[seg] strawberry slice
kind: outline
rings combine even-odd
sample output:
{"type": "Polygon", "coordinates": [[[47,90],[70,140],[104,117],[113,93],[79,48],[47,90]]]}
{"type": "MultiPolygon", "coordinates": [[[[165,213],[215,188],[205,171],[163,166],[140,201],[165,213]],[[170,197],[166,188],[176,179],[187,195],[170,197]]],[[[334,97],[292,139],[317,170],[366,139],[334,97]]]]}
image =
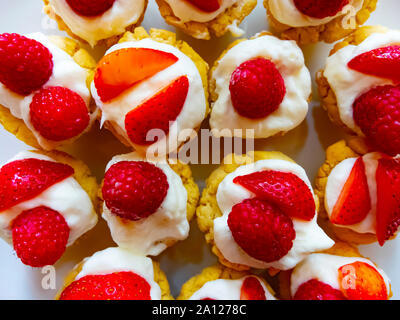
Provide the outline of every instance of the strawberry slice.
{"type": "Polygon", "coordinates": [[[167,68],[178,61],[177,57],[171,53],[152,49],[142,48],[126,48],[111,52],[101,59],[97,66],[94,78],[94,82],[99,96],[103,102],[110,101],[139,82],[154,75],[159,72],[167,68]]]}
{"type": "Polygon", "coordinates": [[[365,167],[363,159],[360,156],[356,161],[345,184],[333,209],[330,219],[332,223],[342,225],[352,225],[360,222],[365,219],[365,218],[371,209],[371,203],[368,185],[365,171],[365,167]]]}
{"type": "Polygon", "coordinates": [[[399,160],[390,158],[381,158],[379,161],[376,173],[377,193],[376,231],[378,241],[381,246],[396,232],[400,224],[400,164],[399,160]]]}
{"type": "Polygon", "coordinates": [[[342,291],[346,298],[350,300],[388,300],[388,291],[384,280],[381,274],[372,266],[364,262],[357,261],[343,266],[338,269],[339,275],[339,282],[342,291]]]}
{"type": "Polygon", "coordinates": [[[392,46],[389,46],[372,50],[359,55],[351,60],[348,64],[348,67],[352,69],[365,74],[388,79],[392,80],[396,83],[400,83],[400,45],[396,45],[392,46]]]}
{"type": "Polygon", "coordinates": [[[220,8],[220,0],[186,0],[190,3],[202,11],[209,13],[216,11],[220,8]]]}
{"type": "Polygon", "coordinates": [[[267,300],[264,289],[258,279],[254,277],[248,277],[244,279],[241,289],[240,300],[267,300]]]}
{"type": "Polygon", "coordinates": [[[166,135],[168,134],[171,122],[175,121],[182,109],[186,99],[189,87],[189,82],[187,76],[181,76],[159,92],[149,100],[148,100],[138,107],[129,112],[125,119],[125,128],[132,143],[140,145],[150,145],[159,140],[157,135],[153,141],[151,141],[147,138],[149,131],[155,129],[159,129],[166,135]]]}
{"type": "Polygon", "coordinates": [[[0,170],[0,212],[8,209],[24,201],[32,199],[53,185],[61,181],[74,174],[74,169],[68,165],[51,161],[42,160],[31,158],[11,162],[3,166],[0,170]]]}

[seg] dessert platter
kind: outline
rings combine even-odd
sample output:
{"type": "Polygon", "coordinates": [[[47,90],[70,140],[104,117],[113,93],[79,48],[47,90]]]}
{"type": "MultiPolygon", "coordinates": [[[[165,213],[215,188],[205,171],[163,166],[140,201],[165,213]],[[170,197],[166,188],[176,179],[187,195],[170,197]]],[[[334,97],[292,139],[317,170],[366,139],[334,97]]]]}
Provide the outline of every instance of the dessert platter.
{"type": "Polygon", "coordinates": [[[400,6],[397,0],[32,0],[26,3],[10,2],[0,16],[0,299],[121,300],[380,300],[400,299],[400,240],[396,237],[400,222],[400,27],[396,17],[400,6]]]}

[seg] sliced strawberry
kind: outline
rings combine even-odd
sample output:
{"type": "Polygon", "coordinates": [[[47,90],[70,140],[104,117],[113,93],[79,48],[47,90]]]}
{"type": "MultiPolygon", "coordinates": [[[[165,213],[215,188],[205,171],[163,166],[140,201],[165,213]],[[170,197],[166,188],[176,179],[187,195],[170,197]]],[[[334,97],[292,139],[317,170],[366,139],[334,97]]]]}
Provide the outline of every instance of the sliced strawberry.
{"type": "Polygon", "coordinates": [[[365,218],[371,209],[371,202],[367,180],[365,172],[365,166],[362,157],[359,157],[356,161],[345,184],[333,209],[330,219],[332,223],[342,225],[352,225],[360,222],[365,219],[365,218]]]}
{"type": "Polygon", "coordinates": [[[242,285],[241,290],[240,300],[267,300],[265,293],[265,291],[260,282],[257,278],[253,277],[248,277],[246,278],[245,278],[242,285]]]}
{"type": "Polygon", "coordinates": [[[220,0],[186,0],[196,7],[202,11],[210,13],[211,12],[213,12],[219,9],[220,7],[220,0]]]}
{"type": "Polygon", "coordinates": [[[352,69],[365,74],[388,79],[392,80],[396,83],[400,82],[400,45],[396,45],[392,46],[389,46],[376,49],[361,54],[354,58],[348,63],[348,67],[352,69]]]}
{"type": "Polygon", "coordinates": [[[157,135],[152,142],[147,136],[150,130],[156,129],[160,130],[166,135],[168,134],[171,122],[175,121],[182,109],[186,99],[189,87],[189,82],[187,76],[181,76],[150,99],[128,113],[125,119],[125,127],[131,142],[140,145],[150,145],[154,143],[159,139],[157,135]]]}
{"type": "Polygon", "coordinates": [[[159,72],[167,68],[178,61],[177,57],[171,53],[147,48],[124,48],[110,53],[103,57],[98,64],[94,78],[94,82],[99,96],[104,103],[116,97],[139,82],[154,75],[159,72]]]}

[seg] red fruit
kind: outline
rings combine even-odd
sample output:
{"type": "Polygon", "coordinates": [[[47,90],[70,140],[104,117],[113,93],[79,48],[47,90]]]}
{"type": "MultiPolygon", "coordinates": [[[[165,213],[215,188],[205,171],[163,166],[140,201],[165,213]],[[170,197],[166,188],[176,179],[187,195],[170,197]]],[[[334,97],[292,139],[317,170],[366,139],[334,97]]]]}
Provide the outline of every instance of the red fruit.
{"type": "Polygon", "coordinates": [[[200,299],[203,301],[212,300],[216,300],[211,298],[205,297],[207,298],[200,299]]]}
{"type": "Polygon", "coordinates": [[[267,59],[261,58],[256,58],[245,62],[235,69],[231,76],[229,90],[230,88],[231,100],[234,108],[243,117],[254,119],[258,119],[266,117],[277,109],[283,100],[286,93],[286,89],[284,80],[273,62],[267,59]]]}
{"type": "Polygon", "coordinates": [[[347,299],[352,300],[388,300],[388,295],[386,285],[382,276],[374,267],[366,263],[357,261],[343,266],[338,269],[339,273],[339,283],[343,292],[347,299]]]}
{"type": "Polygon", "coordinates": [[[400,82],[400,45],[395,45],[393,46],[389,46],[372,50],[359,55],[351,60],[348,64],[348,67],[352,69],[368,75],[389,79],[397,83],[400,82]]]}
{"type": "Polygon", "coordinates": [[[219,9],[220,7],[220,1],[218,0],[186,0],[188,1],[193,5],[199,9],[205,12],[209,12],[207,13],[213,12],[219,9]]]}
{"type": "Polygon", "coordinates": [[[265,201],[255,198],[248,199],[234,206],[228,217],[228,225],[235,241],[247,254],[256,259],[266,262],[270,262],[277,261],[288,253],[292,246],[296,235],[292,220],[277,208],[265,201]]]}
{"type": "Polygon", "coordinates": [[[73,175],[74,173],[74,169],[68,165],[51,161],[35,159],[29,159],[17,160],[4,165],[0,170],[0,212],[8,209],[22,202],[30,200],[37,196],[45,190],[55,184],[73,175]]]}
{"type": "Polygon", "coordinates": [[[400,223],[400,163],[398,159],[380,158],[378,164],[376,173],[377,193],[376,229],[376,234],[380,245],[382,246],[390,237],[396,233],[400,223]]]}
{"type": "Polygon", "coordinates": [[[270,202],[280,208],[280,210],[290,217],[294,217],[308,221],[314,218],[315,212],[315,202],[312,194],[309,188],[304,181],[294,174],[269,170],[265,170],[242,176],[237,177],[232,181],[242,186],[255,194],[260,199],[270,202]]]}
{"type": "Polygon", "coordinates": [[[77,136],[83,132],[89,125],[90,118],[87,106],[81,96],[67,88],[61,87],[48,87],[35,94],[30,105],[30,116],[32,124],[37,131],[45,138],[52,141],[60,141],[69,139],[77,136]]]}
{"type": "Polygon", "coordinates": [[[106,173],[102,190],[103,197],[107,206],[112,213],[126,219],[133,220],[138,220],[147,217],[156,212],[166,197],[169,186],[166,176],[163,171],[151,163],[140,161],[121,161],[111,166],[106,173]]]}
{"type": "Polygon", "coordinates": [[[371,203],[367,179],[365,173],[365,166],[362,157],[359,157],[356,161],[345,184],[333,209],[330,219],[332,223],[342,225],[353,225],[360,222],[365,219],[365,218],[371,209],[371,203]]]}
{"type": "Polygon", "coordinates": [[[245,278],[242,285],[241,290],[240,300],[267,300],[264,289],[258,279],[254,277],[248,277],[246,278],[245,278]]]}
{"type": "Polygon", "coordinates": [[[100,99],[104,102],[114,99],[125,91],[141,81],[146,79],[167,68],[178,61],[177,57],[171,53],[152,49],[142,48],[126,48],[111,52],[102,58],[98,64],[95,74],[94,79],[95,86],[100,99]]]}
{"type": "Polygon", "coordinates": [[[349,5],[349,0],[294,0],[295,5],[300,12],[306,15],[314,18],[321,19],[332,16],[334,16],[344,8],[348,3],[349,5]]]}
{"type": "Polygon", "coordinates": [[[87,275],[73,282],[66,288],[64,290],[60,296],[60,300],[151,300],[150,292],[151,288],[148,282],[144,278],[133,272],[118,272],[104,275],[87,275]]]}
{"type": "Polygon", "coordinates": [[[0,82],[13,91],[21,95],[28,95],[42,87],[49,79],[53,71],[53,58],[51,53],[46,47],[36,40],[30,39],[18,34],[0,33],[0,82]]]}
{"type": "Polygon", "coordinates": [[[79,15],[88,17],[92,17],[101,15],[112,7],[115,1],[116,0],[66,0],[66,1],[73,11],[79,15]]]}
{"type": "Polygon", "coordinates": [[[353,116],[355,121],[367,138],[369,143],[377,149],[394,156],[400,152],[400,86],[392,86],[388,85],[377,87],[360,96],[354,103],[353,108],[353,116]]]}
{"type": "Polygon", "coordinates": [[[24,264],[34,267],[41,267],[54,264],[62,255],[65,251],[69,236],[70,230],[68,225],[62,215],[56,211],[43,206],[22,212],[12,223],[12,236],[14,249],[21,260],[24,264]]]}
{"type": "Polygon", "coordinates": [[[182,109],[186,100],[189,87],[189,82],[187,76],[181,76],[150,99],[128,113],[125,119],[125,128],[132,143],[140,145],[150,145],[158,141],[159,137],[157,131],[154,137],[147,137],[151,130],[160,130],[164,135],[168,135],[171,122],[175,121],[182,109]]]}
{"type": "Polygon", "coordinates": [[[345,296],[344,296],[340,290],[335,289],[329,285],[320,281],[316,279],[312,279],[300,285],[293,298],[293,300],[346,300],[345,296]]]}

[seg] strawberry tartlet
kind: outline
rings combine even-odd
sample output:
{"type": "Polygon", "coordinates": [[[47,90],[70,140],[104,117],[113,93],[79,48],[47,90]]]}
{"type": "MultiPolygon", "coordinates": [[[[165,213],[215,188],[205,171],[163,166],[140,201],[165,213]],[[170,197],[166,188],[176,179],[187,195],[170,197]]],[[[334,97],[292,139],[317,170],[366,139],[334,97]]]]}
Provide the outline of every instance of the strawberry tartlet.
{"type": "Polygon", "coordinates": [[[212,107],[210,119],[210,126],[215,136],[234,136],[246,138],[247,134],[246,130],[251,130],[251,134],[256,138],[265,138],[279,134],[283,134],[299,125],[305,119],[308,109],[308,103],[311,93],[311,76],[305,65],[303,53],[294,41],[281,40],[264,31],[250,40],[239,40],[231,44],[228,48],[215,63],[211,71],[210,92],[212,107]]]}
{"type": "Polygon", "coordinates": [[[62,290],[56,297],[56,299],[63,300],[172,300],[167,278],[160,268],[158,263],[153,261],[147,257],[136,255],[129,251],[118,247],[113,247],[98,252],[87,258],[77,265],[66,277],[62,290]]]}
{"type": "Polygon", "coordinates": [[[0,170],[0,236],[14,247],[17,255],[24,264],[34,267],[40,267],[54,264],[63,254],[68,246],[72,245],[78,238],[94,227],[97,222],[97,216],[96,211],[98,186],[95,178],[91,176],[89,169],[84,163],[62,152],[56,151],[47,152],[41,151],[23,151],[3,165],[0,170]]]}
{"type": "Polygon", "coordinates": [[[343,38],[355,31],[357,28],[365,23],[376,8],[377,0],[264,0],[264,5],[266,9],[270,26],[284,39],[294,40],[300,44],[305,44],[316,43],[320,41],[331,43],[343,38]]]}
{"type": "Polygon", "coordinates": [[[141,24],[149,0],[54,0],[44,0],[44,11],[48,16],[56,21],[60,30],[64,30],[71,36],[88,43],[93,47],[97,44],[104,43],[109,46],[116,43],[121,35],[127,31],[130,31],[141,24]]]}
{"type": "Polygon", "coordinates": [[[95,65],[93,58],[74,41],[67,38],[36,33],[25,35],[3,33],[0,37],[0,122],[5,129],[30,146],[48,150],[54,149],[62,145],[70,143],[89,130],[97,115],[95,105],[92,101],[88,85],[92,78],[95,65]]]}
{"type": "Polygon", "coordinates": [[[243,20],[250,14],[257,4],[257,0],[156,0],[161,14],[167,23],[176,27],[195,38],[206,40],[210,39],[212,34],[218,37],[223,36],[226,32],[230,31],[233,35],[238,36],[242,35],[243,31],[238,27],[243,20]]]}
{"type": "Polygon", "coordinates": [[[334,243],[317,224],[317,216],[316,211],[318,203],[304,169],[280,152],[262,152],[258,151],[241,156],[227,156],[224,160],[223,165],[212,173],[208,179],[196,213],[200,230],[205,233],[206,241],[211,244],[213,253],[217,255],[222,264],[236,270],[246,270],[251,268],[264,269],[270,269],[270,273],[280,270],[287,270],[292,268],[309,254],[330,248],[334,243]]]}
{"type": "Polygon", "coordinates": [[[143,154],[164,155],[175,151],[189,139],[194,137],[201,123],[208,113],[208,103],[207,76],[208,66],[195,51],[184,42],[176,39],[175,34],[166,30],[151,29],[149,35],[142,27],[135,29],[134,33],[127,32],[117,45],[110,48],[98,64],[91,87],[93,96],[102,113],[101,124],[113,132],[122,142],[143,154]]]}

